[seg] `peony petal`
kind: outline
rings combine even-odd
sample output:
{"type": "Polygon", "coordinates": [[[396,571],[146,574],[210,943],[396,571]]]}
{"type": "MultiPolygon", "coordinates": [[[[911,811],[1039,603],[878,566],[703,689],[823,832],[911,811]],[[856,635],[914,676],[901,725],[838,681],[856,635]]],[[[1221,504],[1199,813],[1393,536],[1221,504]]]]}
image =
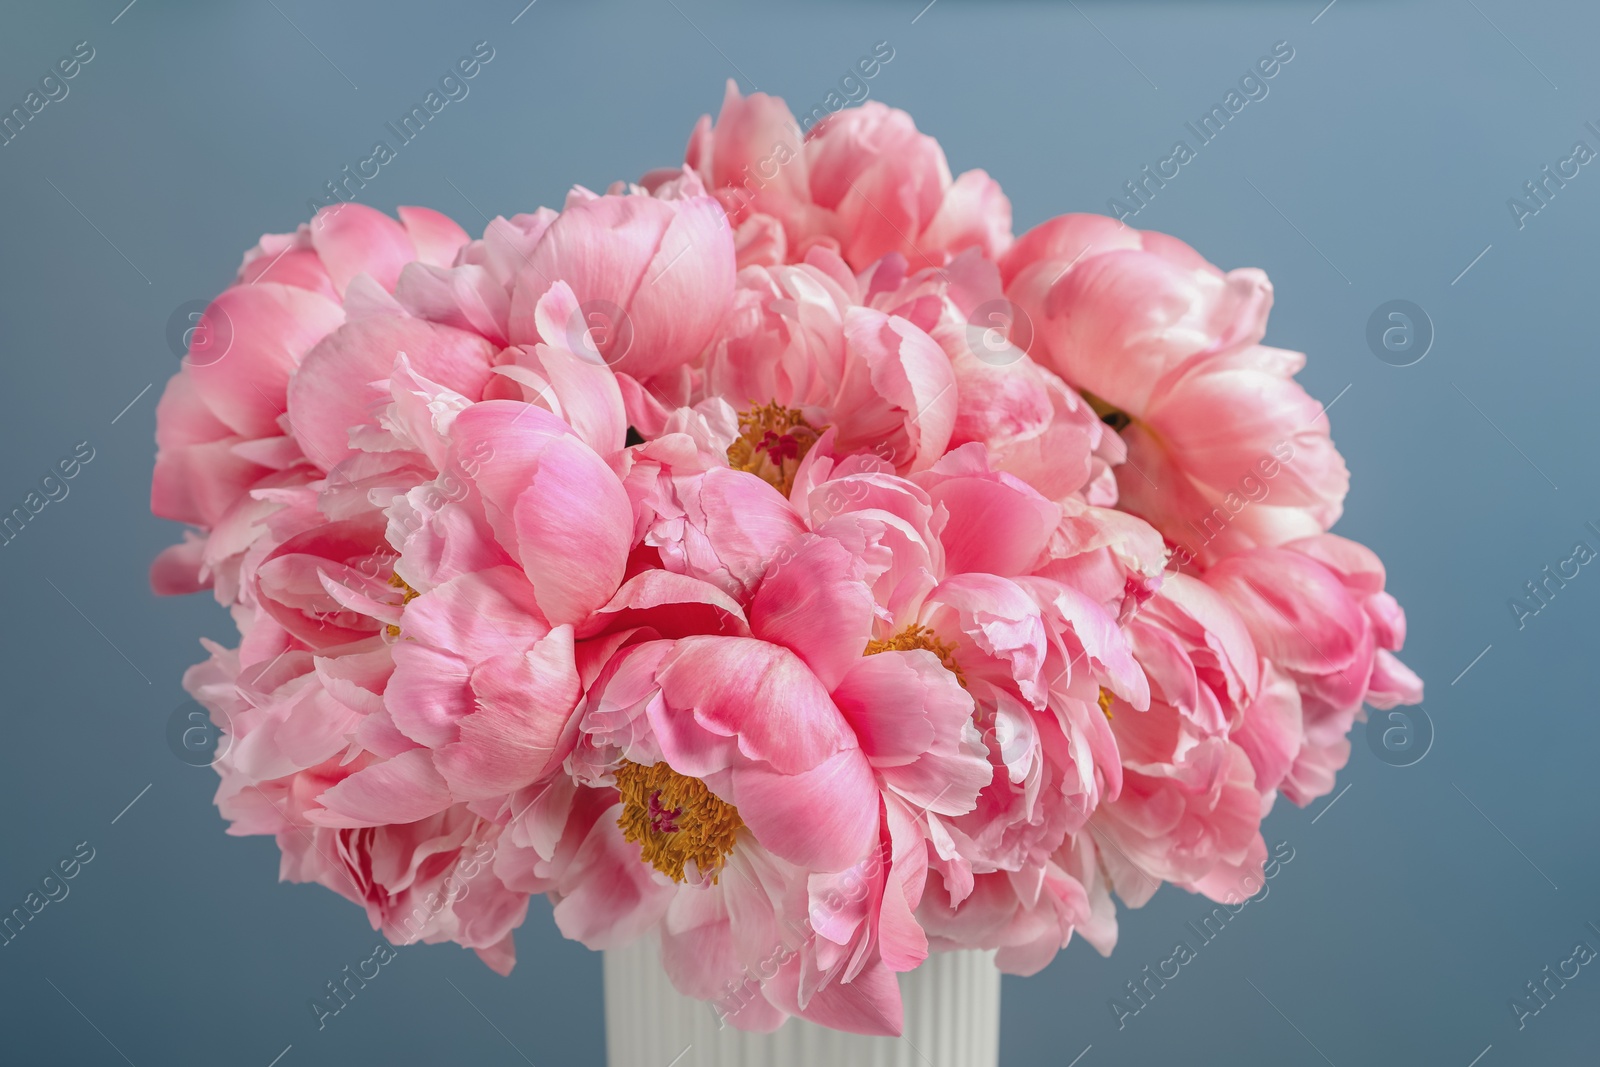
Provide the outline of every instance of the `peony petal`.
{"type": "Polygon", "coordinates": [[[470,683],[475,699],[475,711],[459,721],[459,740],[440,749],[436,758],[438,769],[449,783],[452,795],[461,800],[476,800],[508,794],[540,779],[560,760],[558,742],[580,695],[570,626],[558,626],[524,653],[506,652],[480,664],[473,672],[470,683]]]}
{"type": "Polygon", "coordinates": [[[809,770],[789,775],[760,763],[737,766],[732,770],[729,799],[758,841],[773,854],[811,871],[840,871],[862,860],[876,843],[878,828],[878,795],[870,766],[859,749],[851,748],[840,751],[809,770]]]}
{"type": "Polygon", "coordinates": [[[399,206],[397,212],[414,247],[419,261],[432,266],[447,267],[452,265],[460,249],[468,243],[470,237],[461,227],[448,217],[436,211],[421,207],[399,206]]]}
{"type": "Polygon", "coordinates": [[[356,454],[349,445],[350,429],[373,421],[373,408],[391,400],[386,384],[399,354],[405,353],[416,374],[470,399],[478,398],[490,376],[496,346],[473,334],[417,319],[385,316],[366,318],[343,325],[308,354],[288,390],[287,413],[294,436],[303,444],[309,459],[327,471],[356,454]]]}
{"type": "Polygon", "coordinates": [[[204,314],[214,328],[197,334],[185,369],[209,411],[235,432],[252,438],[278,434],[277,418],[286,410],[286,392],[291,376],[313,348],[345,320],[340,305],[305,289],[267,283],[232,287],[218,296],[204,314]]]}
{"type": "Polygon", "coordinates": [[[362,274],[369,275],[386,290],[393,290],[403,266],[417,258],[417,251],[405,227],[380,211],[359,203],[347,202],[323,208],[314,218],[310,227],[314,247],[326,267],[336,289],[342,294],[353,279],[362,274]]]}
{"type": "Polygon", "coordinates": [[[738,736],[740,752],[748,759],[768,763],[779,775],[792,775],[815,768],[842,750],[856,748],[855,740],[823,686],[799,658],[780,646],[746,638],[689,637],[678,642],[660,667],[659,682],[666,706],[674,711],[692,711],[694,720],[708,730],[723,736],[738,736]]]}
{"type": "Polygon", "coordinates": [[[806,534],[779,553],[763,579],[751,604],[752,634],[787,647],[804,659],[825,688],[832,689],[861,658],[871,636],[875,604],[863,577],[865,567],[861,559],[837,541],[806,534]]]}
{"type": "Polygon", "coordinates": [[[410,823],[442,811],[451,804],[451,795],[445,781],[434,768],[431,753],[416,748],[386,761],[375,763],[341,781],[318,797],[325,810],[307,812],[306,818],[316,825],[352,827],[410,823]]]}

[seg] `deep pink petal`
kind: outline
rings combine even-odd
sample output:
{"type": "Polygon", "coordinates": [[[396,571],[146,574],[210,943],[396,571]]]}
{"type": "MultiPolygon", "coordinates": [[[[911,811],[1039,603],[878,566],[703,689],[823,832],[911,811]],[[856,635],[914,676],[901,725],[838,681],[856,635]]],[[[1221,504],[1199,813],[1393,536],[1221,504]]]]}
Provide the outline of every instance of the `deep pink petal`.
{"type": "Polygon", "coordinates": [[[824,687],[799,657],[781,646],[746,638],[691,637],[678,642],[660,669],[659,682],[667,707],[689,713],[706,729],[724,736],[738,736],[740,752],[747,758],[767,763],[780,775],[792,775],[814,768],[844,749],[855,749],[856,743],[824,687]]]}
{"type": "Polygon", "coordinates": [[[861,658],[872,633],[875,603],[863,576],[866,568],[861,559],[835,540],[805,534],[780,553],[764,577],[751,606],[753,635],[788,647],[806,661],[825,688],[832,689],[861,658]]]}
{"type": "Polygon", "coordinates": [[[729,800],[760,843],[775,855],[812,871],[840,871],[863,859],[876,842],[878,830],[878,794],[869,764],[859,749],[849,748],[798,774],[787,774],[758,762],[733,768],[729,800]]]}
{"type": "Polygon", "coordinates": [[[285,394],[292,375],[311,350],[344,320],[341,306],[315,293],[284,285],[264,283],[233,287],[220,294],[205,313],[214,328],[196,335],[197,341],[188,358],[187,374],[191,375],[195,390],[216,418],[241,435],[259,437],[276,435],[278,417],[286,408],[285,394]]]}

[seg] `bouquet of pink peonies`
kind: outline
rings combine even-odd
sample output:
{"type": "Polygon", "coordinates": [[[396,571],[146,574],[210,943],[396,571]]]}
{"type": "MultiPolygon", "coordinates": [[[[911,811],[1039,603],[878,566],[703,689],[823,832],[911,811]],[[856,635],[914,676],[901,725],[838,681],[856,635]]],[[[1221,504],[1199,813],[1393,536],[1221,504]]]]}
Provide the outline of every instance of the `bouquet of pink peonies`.
{"type": "Polygon", "coordinates": [[[1331,533],[1349,480],[1319,405],[1292,380],[1305,356],[1261,345],[1273,290],[1260,270],[1220,271],[1178,240],[1086,214],[1057,217],[1013,241],[1008,199],[982,170],[952,177],[940,147],[903,113],[872,102],[828,117],[803,136],[781,100],[729,90],[718,120],[700,119],[682,167],[489,224],[479,240],[428,209],[338,205],[251,250],[159,402],[152,510],[196,528],[151,568],[159,593],[213,590],[242,636],[186,673],[185,686],[226,734],[216,803],[236,834],[275,834],[285,880],[319,883],[358,902],[393,943],[457,941],[506,974],[531,893],[548,895],[561,933],[596,950],[657,937],[665,971],[683,994],[723,1004],[734,1026],[770,1031],[791,1014],[855,1033],[897,1033],[903,1016],[895,977],[941,949],[988,948],[1006,973],[1036,973],[1078,932],[1105,954],[1118,934],[1112,893],[1137,908],[1165,881],[1218,900],[1240,899],[1268,856],[1259,825],[1279,793],[1300,806],[1330,791],[1363,708],[1418,702],[1423,684],[1396,657],[1406,624],[1373,551],[1331,533]]]}

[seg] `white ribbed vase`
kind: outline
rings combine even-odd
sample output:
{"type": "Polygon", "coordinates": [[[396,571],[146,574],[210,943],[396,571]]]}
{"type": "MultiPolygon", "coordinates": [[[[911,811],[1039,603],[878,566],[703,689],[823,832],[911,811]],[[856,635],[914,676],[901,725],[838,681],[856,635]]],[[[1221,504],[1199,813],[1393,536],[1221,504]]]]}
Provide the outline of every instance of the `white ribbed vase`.
{"type": "Polygon", "coordinates": [[[627,948],[604,952],[605,1013],[609,1067],[771,1067],[994,1067],[998,1064],[1000,975],[989,952],[969,951],[934,954],[917,970],[898,976],[905,1010],[903,1038],[870,1037],[838,1032],[793,1017],[773,1034],[753,1034],[720,1025],[710,1005],[678,994],[661,969],[655,938],[646,936],[627,948]]]}

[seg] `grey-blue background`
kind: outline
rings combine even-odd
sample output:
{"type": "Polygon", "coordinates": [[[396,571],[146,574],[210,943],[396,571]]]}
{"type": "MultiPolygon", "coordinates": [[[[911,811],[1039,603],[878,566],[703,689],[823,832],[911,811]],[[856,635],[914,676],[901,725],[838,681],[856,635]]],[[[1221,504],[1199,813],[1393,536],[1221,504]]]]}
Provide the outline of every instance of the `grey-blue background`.
{"type": "Polygon", "coordinates": [[[367,187],[366,203],[433,205],[476,232],[489,215],[559,204],[570,182],[595,187],[679,160],[694,119],[717,108],[729,76],[810,108],[880,39],[896,51],[870,88],[942,140],[954,169],[988,168],[1012,197],[1018,231],[1065,210],[1098,211],[1281,39],[1296,58],[1134,221],[1181,236],[1219,265],[1265,267],[1279,293],[1268,341],[1312,354],[1302,382],[1326,404],[1354,481],[1341,531],[1378,549],[1412,624],[1405,658],[1428,680],[1433,749],[1410,768],[1380,762],[1359,726],[1337,806],[1274,810],[1265,833],[1296,856],[1228,929],[1120,1031],[1107,1000],[1184,936],[1202,901],[1170,887],[1123,920],[1121,945],[1108,961],[1077,941],[1040,977],[1005,981],[1003,1059],[1007,1064],[1457,1064],[1593,1063],[1600,973],[1589,966],[1520,1031],[1508,1001],[1600,924],[1595,787],[1598,575],[1587,566],[1520,630],[1506,602],[1600,523],[1594,404],[1599,165],[1585,167],[1520,231],[1505,202],[1600,122],[1599,16],[1577,0],[1337,0],[1214,3],[742,0],[537,1],[477,0],[461,3],[99,1],[4,5],[0,18],[0,110],[10,110],[75,42],[89,40],[96,57],[0,156],[0,341],[3,345],[0,511],[8,511],[80,440],[97,456],[0,556],[4,603],[0,911],[9,911],[81,840],[96,857],[0,956],[0,1060],[8,1064],[317,1064],[354,1063],[599,1064],[604,1056],[598,957],[560,939],[539,901],[518,936],[518,970],[502,980],[455,946],[411,947],[319,1034],[307,1000],[377,941],[358,909],[320,887],[280,885],[272,840],[227,838],[210,802],[214,778],[173,758],[164,731],[200,633],[232,641],[230,620],[206,597],[158,601],[146,591],[147,561],[180,530],[147,514],[154,399],[176,364],[164,337],[174,307],[217,292],[261,232],[293,229],[313,196],[480,39],[497,51],[493,64],[367,187]],[[1396,297],[1423,306],[1438,334],[1425,360],[1400,369],[1377,359],[1364,340],[1369,314],[1396,297]]]}

